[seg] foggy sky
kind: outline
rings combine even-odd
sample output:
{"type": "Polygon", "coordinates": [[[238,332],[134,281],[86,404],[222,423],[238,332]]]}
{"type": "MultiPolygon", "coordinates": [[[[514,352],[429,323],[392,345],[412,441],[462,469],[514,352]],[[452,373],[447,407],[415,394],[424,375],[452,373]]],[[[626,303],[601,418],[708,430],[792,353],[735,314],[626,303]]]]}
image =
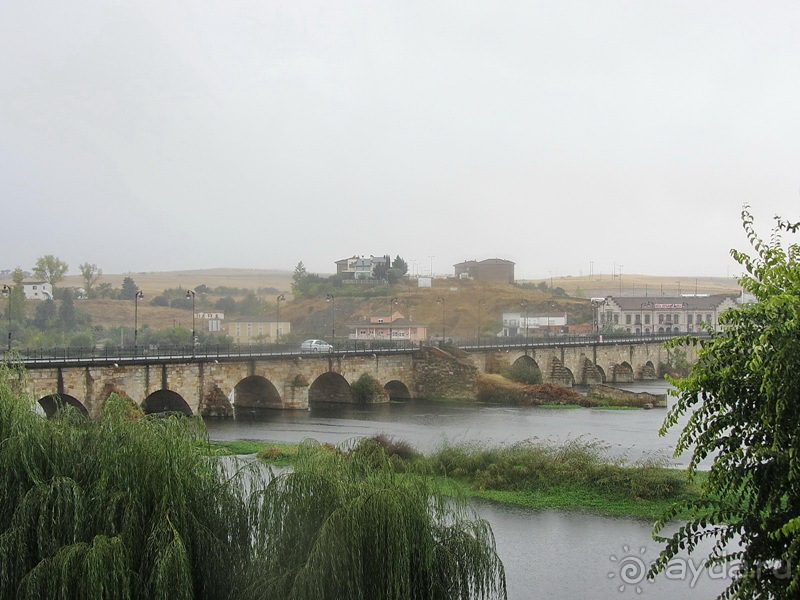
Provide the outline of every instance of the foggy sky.
{"type": "Polygon", "coordinates": [[[498,256],[516,261],[518,278],[587,273],[592,260],[597,274],[622,263],[625,273],[719,275],[741,271],[729,257],[730,247],[747,248],[738,216],[744,203],[752,204],[759,230],[767,238],[775,214],[800,221],[800,5],[794,2],[472,1],[135,0],[1,1],[0,6],[0,268],[31,267],[39,255],[57,254],[77,273],[79,262],[96,262],[106,273],[215,267],[292,268],[301,259],[310,271],[332,272],[335,260],[356,254],[400,254],[422,271],[450,272],[454,262],[498,256]]]}

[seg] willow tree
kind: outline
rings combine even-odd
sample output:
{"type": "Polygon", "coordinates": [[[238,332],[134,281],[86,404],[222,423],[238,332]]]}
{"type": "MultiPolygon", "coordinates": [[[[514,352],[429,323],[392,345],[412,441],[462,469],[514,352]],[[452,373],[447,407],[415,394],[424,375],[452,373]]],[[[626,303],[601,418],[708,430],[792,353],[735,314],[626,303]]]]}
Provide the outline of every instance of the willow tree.
{"type": "Polygon", "coordinates": [[[258,522],[255,551],[267,568],[252,577],[251,598],[281,599],[358,600],[404,599],[415,600],[464,600],[472,598],[506,598],[504,570],[496,553],[491,529],[486,522],[475,517],[460,499],[439,495],[428,478],[398,472],[380,444],[364,439],[353,451],[332,450],[310,441],[302,445],[293,471],[281,474],[253,498],[254,521],[258,522]]]}
{"type": "MultiPolygon", "coordinates": [[[[705,565],[726,565],[734,576],[722,598],[798,598],[800,592],[800,245],[783,243],[782,235],[797,232],[799,225],[779,220],[768,242],[759,238],[754,229],[752,217],[746,207],[742,215],[744,227],[756,256],[732,250],[733,257],[747,270],[739,282],[757,301],[720,315],[721,331],[707,330],[711,338],[700,343],[698,359],[687,378],[675,382],[678,397],[662,428],[662,434],[685,414],[689,418],[678,440],[676,454],[691,452],[690,469],[693,473],[704,459],[712,460],[702,499],[677,507],[656,524],[655,537],[666,546],[649,572],[651,577],[664,570],[680,550],[694,551],[703,539],[715,542],[705,565]],[[660,531],[685,510],[693,516],[670,537],[659,537],[660,531]]],[[[698,344],[697,339],[685,338],[682,343],[698,344]]]]}
{"type": "Polygon", "coordinates": [[[244,485],[231,484],[223,463],[201,450],[203,435],[199,423],[173,417],[154,419],[135,414],[123,398],[111,397],[99,421],[89,421],[69,406],[50,421],[35,414],[30,403],[10,387],[19,375],[2,366],[0,377],[0,565],[0,598],[127,599],[154,599],[237,598],[248,564],[251,539],[244,485]]]}
{"type": "Polygon", "coordinates": [[[0,599],[156,600],[227,599],[407,598],[458,599],[504,596],[503,569],[495,553],[490,528],[482,521],[468,518],[462,503],[443,501],[424,478],[395,474],[382,450],[345,454],[308,446],[296,471],[268,481],[268,472],[256,463],[225,462],[213,454],[200,420],[171,416],[144,416],[132,400],[112,395],[98,420],[88,420],[67,404],[53,419],[44,419],[33,412],[33,402],[18,391],[24,373],[5,364],[0,367],[0,599]]]}

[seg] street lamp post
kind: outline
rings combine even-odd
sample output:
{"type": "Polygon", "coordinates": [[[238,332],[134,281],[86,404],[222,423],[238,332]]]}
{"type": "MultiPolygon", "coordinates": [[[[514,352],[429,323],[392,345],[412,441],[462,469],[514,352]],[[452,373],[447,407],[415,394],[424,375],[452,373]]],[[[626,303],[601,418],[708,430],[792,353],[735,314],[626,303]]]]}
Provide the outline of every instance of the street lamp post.
{"type": "Polygon", "coordinates": [[[528,320],[528,316],[529,304],[527,299],[522,299],[521,304],[525,310],[525,345],[527,351],[528,341],[529,329],[528,320]]]}
{"type": "Polygon", "coordinates": [[[328,293],[330,294],[326,294],[326,302],[330,302],[332,307],[332,342],[335,343],[335,295],[328,293]]]}
{"type": "Polygon", "coordinates": [[[445,315],[444,298],[440,296],[435,299],[437,303],[441,304],[442,310],[442,332],[441,337],[442,339],[441,344],[444,345],[445,333],[445,315]]]}
{"type": "Polygon", "coordinates": [[[554,309],[556,305],[556,301],[549,301],[548,304],[550,309],[548,312],[548,329],[547,333],[548,337],[550,335],[551,325],[551,313],[553,309],[554,309]]]}
{"type": "Polygon", "coordinates": [[[2,293],[3,297],[8,299],[6,309],[8,321],[7,347],[7,351],[10,352],[11,348],[11,341],[12,337],[11,328],[11,289],[8,285],[4,284],[2,289],[2,293]]]}
{"type": "Polygon", "coordinates": [[[284,294],[279,294],[276,299],[276,343],[280,344],[280,337],[281,333],[280,324],[280,302],[285,300],[284,294]]]}
{"type": "Polygon", "coordinates": [[[195,325],[195,297],[196,295],[194,290],[187,290],[186,298],[192,300],[192,348],[194,353],[195,339],[196,332],[195,325]]]}
{"type": "Polygon", "coordinates": [[[476,336],[479,340],[482,329],[482,308],[485,304],[485,299],[480,299],[478,303],[478,328],[476,334],[476,336]]]}
{"type": "Polygon", "coordinates": [[[389,304],[389,325],[388,336],[389,342],[391,342],[393,333],[392,329],[393,315],[393,308],[398,302],[398,297],[391,297],[389,304]]]}
{"type": "Polygon", "coordinates": [[[143,298],[143,292],[140,290],[135,293],[134,299],[135,303],[135,314],[134,337],[134,356],[136,356],[137,347],[138,339],[138,300],[143,298]]]}

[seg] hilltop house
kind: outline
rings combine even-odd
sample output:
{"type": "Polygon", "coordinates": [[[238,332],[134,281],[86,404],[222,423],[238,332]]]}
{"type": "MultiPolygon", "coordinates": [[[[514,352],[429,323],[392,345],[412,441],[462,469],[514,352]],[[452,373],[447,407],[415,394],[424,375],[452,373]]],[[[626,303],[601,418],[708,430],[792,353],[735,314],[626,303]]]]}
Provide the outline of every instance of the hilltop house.
{"type": "Polygon", "coordinates": [[[44,281],[35,281],[23,281],[23,289],[26,300],[45,300],[53,298],[52,288],[51,284],[44,281]]]}
{"type": "Polygon", "coordinates": [[[195,312],[195,318],[205,321],[206,325],[207,331],[213,333],[222,331],[222,322],[224,319],[224,311],[213,311],[211,312],[195,312]]]}
{"type": "Polygon", "coordinates": [[[384,266],[388,268],[389,264],[389,260],[387,256],[379,256],[361,257],[354,255],[354,256],[336,261],[337,275],[342,275],[343,279],[358,280],[370,279],[374,278],[376,269],[384,266]]]}
{"type": "Polygon", "coordinates": [[[398,311],[391,312],[381,311],[361,321],[356,322],[349,325],[350,332],[349,339],[362,340],[400,340],[417,341],[426,340],[428,336],[426,324],[414,322],[411,318],[407,319],[398,311]]]}
{"type": "Polygon", "coordinates": [[[515,280],[514,269],[515,263],[508,260],[496,258],[491,258],[480,261],[472,260],[465,261],[454,265],[455,275],[461,278],[469,278],[484,282],[508,283],[513,284],[515,280]]]}

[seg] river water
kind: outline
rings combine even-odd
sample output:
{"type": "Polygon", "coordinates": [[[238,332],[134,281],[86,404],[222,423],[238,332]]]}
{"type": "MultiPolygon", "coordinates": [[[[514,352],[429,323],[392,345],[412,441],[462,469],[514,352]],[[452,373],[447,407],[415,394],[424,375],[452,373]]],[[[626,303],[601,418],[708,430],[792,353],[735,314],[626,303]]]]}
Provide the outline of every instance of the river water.
{"type": "MultiPolygon", "coordinates": [[[[635,460],[651,456],[667,457],[674,466],[686,466],[689,457],[672,458],[677,429],[662,438],[657,434],[667,410],[613,410],[510,407],[415,401],[362,407],[336,406],[300,411],[274,411],[250,416],[238,413],[236,420],[208,420],[208,429],[211,440],[245,440],[297,442],[310,437],[322,442],[339,443],[355,437],[384,433],[407,440],[426,453],[445,441],[453,443],[477,441],[503,445],[529,439],[561,442],[578,437],[603,443],[611,454],[635,460]]],[[[651,539],[652,523],[637,519],[606,517],[575,511],[535,510],[476,500],[475,510],[490,522],[495,534],[498,552],[505,566],[510,600],[637,597],[655,599],[716,597],[729,583],[727,570],[707,571],[700,568],[702,554],[674,561],[669,578],[662,575],[652,584],[643,579],[644,567],[658,555],[659,545],[651,539]]],[[[656,381],[619,386],[634,391],[666,392],[667,383],[656,381]]]]}

